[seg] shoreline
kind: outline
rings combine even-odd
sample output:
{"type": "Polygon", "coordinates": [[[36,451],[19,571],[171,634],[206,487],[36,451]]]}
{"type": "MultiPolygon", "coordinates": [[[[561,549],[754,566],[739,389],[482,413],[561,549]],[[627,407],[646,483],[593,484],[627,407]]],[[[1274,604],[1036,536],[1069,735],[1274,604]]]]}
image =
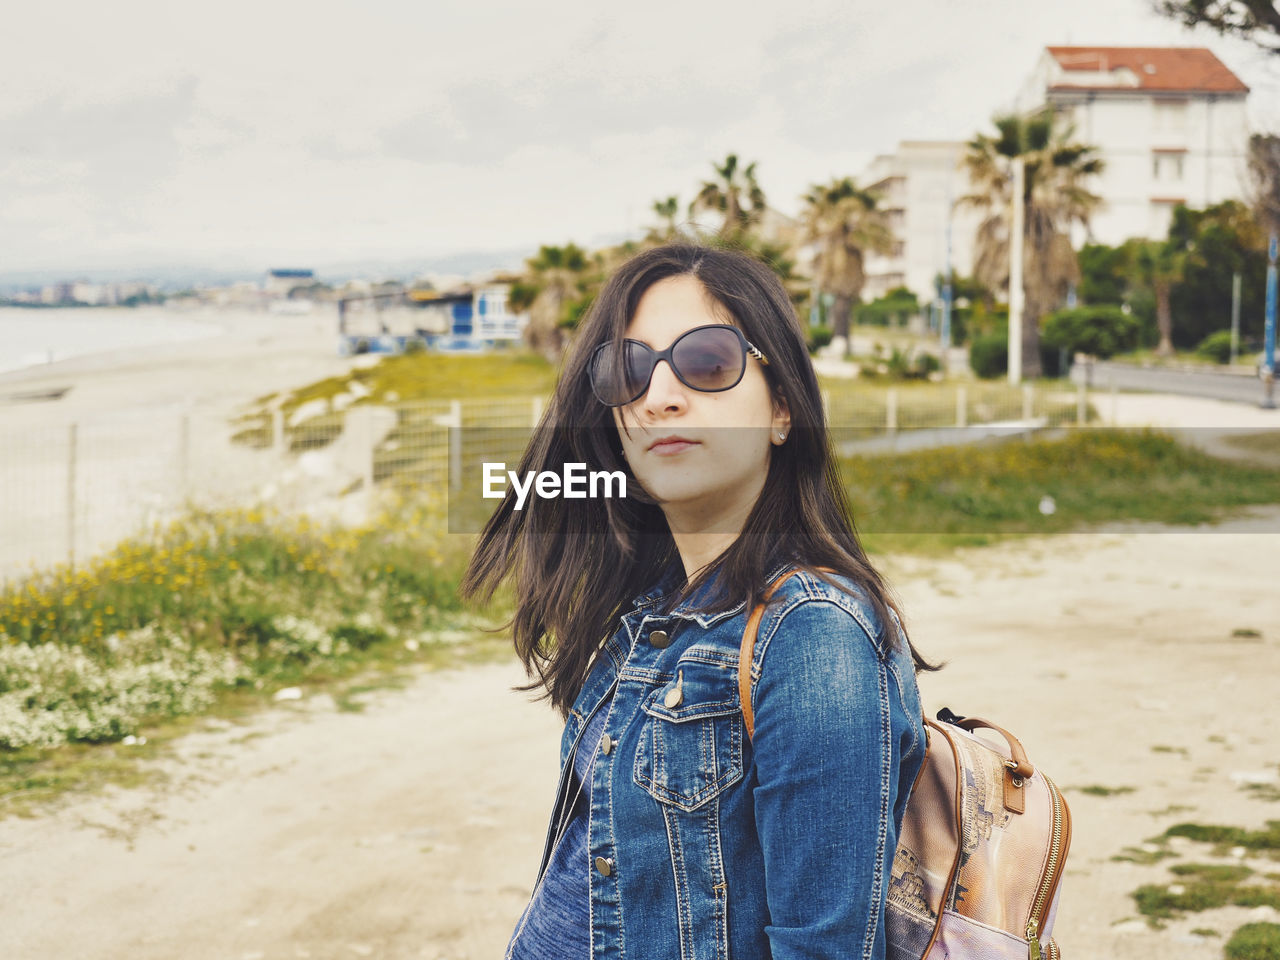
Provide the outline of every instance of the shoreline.
{"type": "Polygon", "coordinates": [[[107,355],[121,355],[154,347],[198,342],[227,335],[233,330],[222,310],[173,310],[157,304],[137,307],[98,307],[76,308],[57,307],[39,311],[30,311],[13,307],[0,307],[0,330],[8,323],[18,323],[18,329],[8,331],[27,347],[11,347],[8,357],[0,354],[0,389],[10,376],[32,371],[55,371],[71,361],[107,355]],[[78,336],[96,333],[111,341],[81,349],[66,346],[78,336]],[[32,321],[44,321],[53,325],[52,337],[54,345],[32,333],[32,321]],[[48,361],[30,359],[41,355],[54,357],[48,361]],[[17,360],[20,351],[25,359],[17,360]]]}

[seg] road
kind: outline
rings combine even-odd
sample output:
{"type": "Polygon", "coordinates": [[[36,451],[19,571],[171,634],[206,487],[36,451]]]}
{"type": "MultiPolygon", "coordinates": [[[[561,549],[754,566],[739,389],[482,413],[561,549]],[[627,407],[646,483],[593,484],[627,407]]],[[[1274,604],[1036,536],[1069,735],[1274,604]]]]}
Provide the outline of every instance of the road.
{"type": "MultiPolygon", "coordinates": [[[[1263,398],[1263,383],[1253,376],[1205,371],[1188,371],[1138,367],[1133,365],[1101,361],[1094,364],[1092,375],[1093,389],[1107,390],[1114,384],[1119,390],[1139,390],[1163,393],[1205,397],[1228,401],[1258,405],[1263,398]]],[[[1079,384],[1086,373],[1083,364],[1076,364],[1071,370],[1071,380],[1079,384]]]]}

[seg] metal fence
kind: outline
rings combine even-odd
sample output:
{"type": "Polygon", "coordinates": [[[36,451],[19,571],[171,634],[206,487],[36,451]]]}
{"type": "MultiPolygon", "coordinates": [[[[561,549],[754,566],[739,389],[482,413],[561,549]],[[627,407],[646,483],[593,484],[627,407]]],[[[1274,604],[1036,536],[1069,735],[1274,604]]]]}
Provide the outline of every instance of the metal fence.
{"type": "MultiPolygon", "coordinates": [[[[516,462],[544,412],[544,397],[420,401],[389,406],[358,403],[339,409],[312,410],[294,423],[280,410],[234,418],[194,411],[165,415],[152,413],[69,424],[52,432],[10,431],[0,436],[0,585],[61,563],[75,565],[191,508],[267,506],[289,514],[303,512],[349,524],[366,520],[374,491],[411,489],[444,501],[451,489],[479,485],[480,477],[465,475],[483,461],[516,462]]],[[[954,442],[954,429],[1025,429],[1085,422],[1092,415],[1083,384],[1072,392],[1029,384],[1019,388],[990,383],[934,384],[888,387],[855,381],[831,385],[822,395],[828,418],[844,454],[883,445],[909,450],[912,435],[924,443],[954,442]]]]}

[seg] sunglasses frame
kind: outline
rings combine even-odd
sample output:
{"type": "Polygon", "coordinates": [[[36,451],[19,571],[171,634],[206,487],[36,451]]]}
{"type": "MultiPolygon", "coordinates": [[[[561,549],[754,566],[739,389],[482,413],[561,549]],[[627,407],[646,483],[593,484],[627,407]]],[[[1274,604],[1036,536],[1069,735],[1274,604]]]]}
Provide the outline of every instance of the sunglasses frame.
{"type": "Polygon", "coordinates": [[[624,406],[634,402],[646,394],[651,384],[653,374],[659,362],[665,360],[675,376],[687,387],[698,392],[709,393],[724,392],[737,386],[745,375],[747,357],[753,357],[766,367],[770,363],[763,353],[747,339],[739,328],[730,324],[714,323],[701,325],[690,329],[681,334],[664,350],[656,350],[642,341],[626,338],[621,343],[633,343],[647,350],[652,356],[650,369],[640,390],[630,399],[619,402],[611,402],[603,399],[596,385],[595,374],[598,358],[603,350],[613,345],[612,341],[599,344],[593,352],[588,368],[593,393],[602,404],[612,407],[624,406]],[[713,389],[704,389],[691,384],[681,373],[672,359],[673,353],[678,344],[688,336],[707,329],[728,330],[736,336],[742,353],[742,361],[739,373],[731,385],[713,389]]]}

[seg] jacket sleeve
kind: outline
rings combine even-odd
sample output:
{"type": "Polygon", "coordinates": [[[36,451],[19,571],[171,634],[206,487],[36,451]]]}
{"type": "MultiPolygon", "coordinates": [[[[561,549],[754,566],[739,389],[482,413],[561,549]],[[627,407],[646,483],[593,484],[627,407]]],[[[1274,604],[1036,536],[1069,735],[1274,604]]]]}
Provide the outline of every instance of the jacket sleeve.
{"type": "Polygon", "coordinates": [[[758,654],[761,675],[753,688],[755,728],[752,740],[757,781],[754,790],[755,819],[765,862],[765,882],[770,921],[765,930],[775,960],[879,959],[885,956],[884,903],[897,840],[898,820],[912,782],[899,783],[903,750],[912,750],[915,733],[903,708],[894,673],[882,659],[871,636],[850,610],[830,600],[808,599],[785,611],[758,654]]]}

